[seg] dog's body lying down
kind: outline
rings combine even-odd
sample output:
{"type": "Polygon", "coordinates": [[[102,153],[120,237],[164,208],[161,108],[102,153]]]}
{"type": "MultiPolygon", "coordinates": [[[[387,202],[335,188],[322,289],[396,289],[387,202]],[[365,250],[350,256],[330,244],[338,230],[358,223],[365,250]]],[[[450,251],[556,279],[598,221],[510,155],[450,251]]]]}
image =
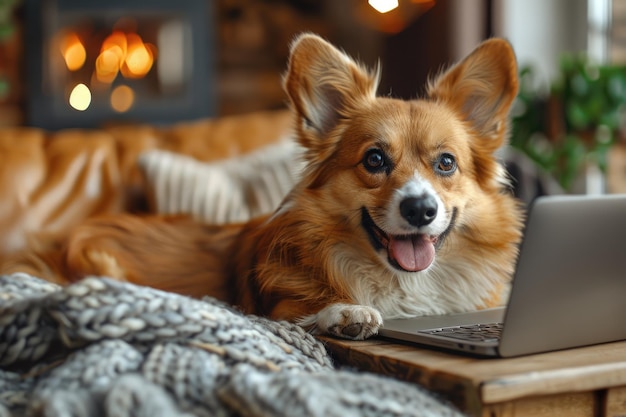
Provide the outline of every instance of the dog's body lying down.
{"type": "Polygon", "coordinates": [[[301,179],[274,214],[239,225],[218,226],[202,225],[180,218],[118,216],[92,220],[78,228],[59,251],[29,255],[7,267],[50,277],[76,279],[89,274],[106,275],[145,285],[196,296],[212,295],[240,306],[246,312],[299,322],[315,331],[359,340],[374,335],[384,319],[470,310],[499,305],[505,300],[521,234],[522,217],[519,205],[507,191],[506,173],[493,155],[506,140],[508,111],[517,91],[516,59],[507,41],[490,39],[477,48],[471,55],[430,83],[426,99],[410,101],[376,97],[378,78],[316,35],[303,35],[294,42],[285,84],[295,114],[297,139],[304,148],[307,165],[301,179]]]}

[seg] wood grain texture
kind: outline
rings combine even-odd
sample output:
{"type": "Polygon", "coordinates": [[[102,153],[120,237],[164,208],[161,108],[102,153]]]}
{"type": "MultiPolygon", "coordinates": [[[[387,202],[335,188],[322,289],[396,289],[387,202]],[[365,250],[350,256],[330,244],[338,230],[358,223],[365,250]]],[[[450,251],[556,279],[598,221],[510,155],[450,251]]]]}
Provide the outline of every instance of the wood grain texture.
{"type": "Polygon", "coordinates": [[[606,394],[603,415],[607,417],[626,417],[626,387],[620,387],[614,388],[608,390],[606,394]]]}
{"type": "Polygon", "coordinates": [[[584,393],[562,394],[528,398],[501,403],[488,405],[484,407],[481,414],[475,414],[483,417],[555,417],[559,416],[576,417],[582,417],[597,416],[597,399],[595,394],[591,392],[584,393]]]}
{"type": "MultiPolygon", "coordinates": [[[[487,405],[497,405],[497,413],[487,416],[546,415],[538,411],[526,414],[519,414],[520,407],[544,407],[540,404],[558,404],[568,410],[568,404],[577,409],[583,410],[581,415],[595,415],[594,409],[598,408],[598,398],[603,398],[603,390],[626,386],[626,342],[620,342],[509,359],[488,359],[472,357],[374,339],[358,342],[321,338],[337,362],[365,370],[388,375],[418,384],[444,395],[462,409],[476,415],[483,415],[487,405]]],[[[618,389],[608,396],[604,408],[617,410],[626,395],[618,389]]]]}

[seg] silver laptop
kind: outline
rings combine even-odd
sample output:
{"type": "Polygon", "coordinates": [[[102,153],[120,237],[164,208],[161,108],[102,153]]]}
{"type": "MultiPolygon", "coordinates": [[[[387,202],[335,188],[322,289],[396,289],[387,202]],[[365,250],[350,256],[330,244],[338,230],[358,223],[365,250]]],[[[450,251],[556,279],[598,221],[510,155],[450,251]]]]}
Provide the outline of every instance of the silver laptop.
{"type": "Polygon", "coordinates": [[[507,307],[453,315],[420,317],[409,319],[387,320],[378,334],[382,337],[488,356],[509,357],[602,343],[626,339],[626,195],[607,195],[603,196],[554,196],[538,198],[532,206],[526,226],[507,307]]]}

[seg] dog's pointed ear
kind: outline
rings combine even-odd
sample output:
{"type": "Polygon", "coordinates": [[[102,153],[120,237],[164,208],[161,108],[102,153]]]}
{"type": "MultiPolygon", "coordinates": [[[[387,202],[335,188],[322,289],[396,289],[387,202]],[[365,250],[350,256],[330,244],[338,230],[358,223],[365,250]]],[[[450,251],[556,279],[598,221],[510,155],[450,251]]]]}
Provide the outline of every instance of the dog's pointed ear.
{"type": "Polygon", "coordinates": [[[445,102],[459,112],[465,120],[471,123],[481,136],[493,138],[491,145],[495,150],[502,145],[506,134],[508,112],[517,94],[518,84],[517,65],[515,55],[511,46],[508,42],[502,39],[493,38],[483,42],[471,54],[430,83],[428,90],[428,96],[432,99],[445,102]]]}
{"type": "Polygon", "coordinates": [[[379,80],[378,73],[372,74],[345,54],[315,34],[302,34],[292,42],[288,68],[284,81],[285,89],[291,100],[293,106],[307,129],[314,129],[317,135],[325,135],[335,126],[346,111],[357,106],[364,100],[370,100],[375,98],[379,80]]]}

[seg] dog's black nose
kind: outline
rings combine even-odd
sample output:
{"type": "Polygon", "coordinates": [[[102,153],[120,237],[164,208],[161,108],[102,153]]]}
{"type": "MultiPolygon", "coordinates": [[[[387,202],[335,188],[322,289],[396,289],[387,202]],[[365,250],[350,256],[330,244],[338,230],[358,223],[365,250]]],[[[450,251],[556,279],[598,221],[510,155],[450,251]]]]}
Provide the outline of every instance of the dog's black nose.
{"type": "Polygon", "coordinates": [[[400,214],[412,225],[418,227],[425,226],[433,221],[437,214],[437,202],[433,196],[428,195],[423,197],[410,197],[403,200],[400,204],[400,214]]]}

